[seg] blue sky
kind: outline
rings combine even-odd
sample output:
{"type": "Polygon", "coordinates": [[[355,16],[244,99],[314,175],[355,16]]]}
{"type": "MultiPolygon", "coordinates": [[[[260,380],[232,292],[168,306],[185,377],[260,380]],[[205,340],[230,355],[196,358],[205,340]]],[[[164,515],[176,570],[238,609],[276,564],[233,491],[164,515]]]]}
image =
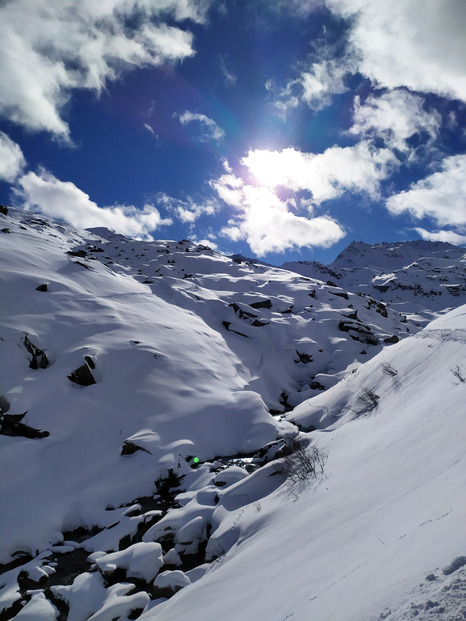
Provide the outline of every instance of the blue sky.
{"type": "Polygon", "coordinates": [[[329,262],[353,239],[370,243],[424,238],[466,245],[466,3],[462,0],[394,0],[390,3],[367,0],[228,0],[49,0],[11,0],[0,7],[0,34],[6,51],[0,61],[0,202],[56,216],[81,227],[106,226],[126,235],[143,238],[191,239],[228,254],[239,253],[279,264],[286,260],[313,259],[329,262]]]}

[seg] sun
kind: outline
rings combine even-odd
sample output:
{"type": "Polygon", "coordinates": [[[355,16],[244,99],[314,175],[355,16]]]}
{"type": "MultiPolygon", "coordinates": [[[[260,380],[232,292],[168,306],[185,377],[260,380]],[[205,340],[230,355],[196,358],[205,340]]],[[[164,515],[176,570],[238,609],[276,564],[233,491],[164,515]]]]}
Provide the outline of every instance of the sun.
{"type": "Polygon", "coordinates": [[[271,188],[284,184],[285,180],[285,172],[283,164],[283,159],[280,152],[276,151],[262,150],[259,149],[255,150],[250,150],[247,155],[241,160],[241,164],[246,165],[258,184],[271,188]]]}
{"type": "Polygon", "coordinates": [[[303,167],[303,157],[293,148],[286,148],[281,151],[261,150],[263,149],[250,150],[246,156],[242,158],[241,164],[247,167],[259,185],[270,188],[274,188],[278,186],[285,186],[291,189],[296,189],[295,186],[299,186],[298,181],[307,174],[303,167]]]}

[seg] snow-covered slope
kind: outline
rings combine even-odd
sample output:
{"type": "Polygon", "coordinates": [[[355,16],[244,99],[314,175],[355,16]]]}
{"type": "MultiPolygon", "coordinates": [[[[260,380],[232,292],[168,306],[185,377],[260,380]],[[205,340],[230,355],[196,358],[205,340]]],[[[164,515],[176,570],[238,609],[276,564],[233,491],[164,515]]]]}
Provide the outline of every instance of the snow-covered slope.
{"type": "Polygon", "coordinates": [[[466,380],[466,306],[435,321],[417,335],[381,353],[325,394],[301,405],[287,416],[291,421],[306,425],[315,424],[326,429],[309,434],[313,443],[328,454],[324,477],[300,488],[280,487],[270,494],[262,481],[238,484],[226,490],[212,516],[220,537],[234,542],[225,557],[197,582],[189,586],[168,602],[154,608],[141,618],[168,621],[193,617],[210,621],[220,618],[250,620],[258,619],[306,621],[310,619],[352,621],[384,619],[462,619],[466,613],[466,546],[464,537],[466,518],[466,461],[464,452],[466,380]],[[367,387],[379,396],[378,405],[369,410],[360,398],[367,387]],[[243,507],[237,502],[243,490],[243,507]]]}
{"type": "Polygon", "coordinates": [[[335,281],[335,283],[352,291],[359,291],[389,303],[394,308],[407,314],[418,313],[421,317],[433,319],[434,312],[456,307],[466,302],[466,249],[442,242],[418,241],[386,243],[371,245],[360,242],[353,242],[328,266],[315,262],[304,262],[284,263],[284,268],[310,277],[335,281]]]}
{"type": "Polygon", "coordinates": [[[453,528],[435,554],[422,551],[418,565],[400,551],[400,594],[413,586],[426,565],[442,563],[459,545],[454,529],[462,500],[453,498],[464,481],[464,463],[459,459],[456,482],[446,485],[447,461],[459,453],[464,395],[464,310],[449,314],[413,338],[420,325],[372,296],[273,267],[221,255],[186,241],[137,242],[103,229],[85,231],[12,209],[0,220],[0,469],[0,559],[0,619],[66,619],[77,621],[137,618],[143,612],[161,619],[256,619],[259,613],[280,621],[293,613],[297,619],[353,619],[335,614],[333,606],[367,578],[371,595],[359,609],[377,608],[392,597],[396,583],[390,578],[387,588],[355,569],[358,558],[369,574],[375,572],[376,542],[363,543],[358,527],[383,518],[379,536],[394,542],[400,520],[384,506],[407,512],[410,532],[425,533],[414,526],[425,510],[440,531],[444,523],[453,528]],[[324,479],[308,487],[290,489],[281,470],[281,452],[299,432],[299,437],[319,444],[329,455],[324,479]],[[426,496],[408,493],[419,487],[442,501],[427,508],[426,496]],[[439,515],[448,502],[453,508],[447,521],[436,523],[429,511],[439,515]],[[442,448],[434,460],[430,455],[435,439],[442,448]],[[307,609],[308,590],[319,601],[307,609]],[[393,479],[387,473],[390,460],[396,460],[393,479]],[[323,576],[317,573],[318,558],[322,558],[323,576]],[[423,403],[434,409],[427,420],[423,403]],[[396,499],[413,501],[407,508],[396,499]]]}

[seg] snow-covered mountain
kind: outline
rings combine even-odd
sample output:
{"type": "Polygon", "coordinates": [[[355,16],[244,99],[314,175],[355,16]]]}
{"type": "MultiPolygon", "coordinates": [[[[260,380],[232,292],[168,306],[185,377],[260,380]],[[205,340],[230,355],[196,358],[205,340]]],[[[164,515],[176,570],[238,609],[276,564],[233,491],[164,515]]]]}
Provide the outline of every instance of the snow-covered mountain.
{"type": "Polygon", "coordinates": [[[455,307],[466,302],[466,249],[442,242],[418,241],[383,243],[371,245],[360,242],[353,242],[329,265],[308,261],[286,263],[281,267],[301,274],[326,281],[330,280],[352,291],[365,293],[388,303],[394,308],[409,315],[416,313],[429,320],[435,316],[432,312],[455,307]]]}
{"type": "MultiPolygon", "coordinates": [[[[376,297],[377,288],[363,291],[355,273],[344,282],[355,284],[355,292],[334,277],[331,283],[236,257],[229,258],[187,241],[136,242],[102,228],[84,231],[25,211],[1,213],[0,438],[0,619],[67,619],[74,621],[125,619],[258,619],[330,619],[411,618],[395,616],[394,601],[407,605],[411,588],[421,599],[448,586],[463,594],[462,560],[455,571],[443,574],[436,569],[465,554],[460,524],[465,515],[465,469],[461,440],[464,427],[466,306],[445,314],[422,330],[410,304],[405,313],[376,297]],[[292,487],[282,464],[298,440],[321,448],[328,459],[322,477],[292,487]],[[435,575],[418,591],[425,572],[435,575]]],[[[452,286],[459,279],[462,258],[452,250],[447,260],[458,269],[450,272],[452,286]]]]}

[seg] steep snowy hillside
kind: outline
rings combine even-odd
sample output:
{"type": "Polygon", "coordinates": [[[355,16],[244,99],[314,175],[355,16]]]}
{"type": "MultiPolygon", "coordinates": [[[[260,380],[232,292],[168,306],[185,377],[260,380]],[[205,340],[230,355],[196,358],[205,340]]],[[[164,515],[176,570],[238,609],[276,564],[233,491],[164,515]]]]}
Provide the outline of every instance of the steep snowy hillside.
{"type": "Polygon", "coordinates": [[[394,308],[409,315],[416,313],[425,319],[432,319],[436,312],[455,307],[466,302],[466,249],[442,242],[413,241],[370,245],[360,242],[353,242],[328,266],[315,262],[306,262],[284,263],[284,268],[310,277],[335,281],[335,283],[352,291],[359,291],[389,303],[394,308]]]}
{"type": "MultiPolygon", "coordinates": [[[[229,551],[200,578],[177,595],[143,615],[142,620],[214,619],[223,618],[253,621],[261,617],[273,621],[320,619],[342,621],[464,619],[466,615],[466,548],[464,534],[466,519],[466,460],[464,451],[466,380],[466,309],[465,305],[429,325],[427,329],[378,355],[325,394],[300,405],[286,417],[299,425],[320,427],[306,437],[328,457],[323,476],[300,486],[281,486],[270,492],[271,471],[261,471],[223,490],[217,504],[211,503],[213,531],[206,550],[214,550],[217,543],[229,551]],[[369,389],[378,398],[372,405],[365,397],[369,389]]],[[[181,523],[191,517],[189,504],[179,510],[181,523]]],[[[212,485],[201,490],[189,503],[200,502],[212,485]]]]}
{"type": "MultiPolygon", "coordinates": [[[[321,619],[349,619],[332,614],[330,576],[350,572],[356,558],[357,526],[378,515],[394,518],[382,509],[400,497],[416,498],[411,525],[412,530],[421,510],[416,496],[409,496],[410,484],[443,496],[457,508],[456,483],[447,485],[441,475],[442,460],[455,457],[461,436],[460,414],[464,398],[464,313],[451,314],[414,337],[419,325],[375,297],[280,269],[235,258],[234,260],[187,241],[138,242],[99,228],[88,232],[19,210],[0,214],[0,619],[69,619],[70,621],[137,619],[145,611],[162,619],[255,619],[270,603],[269,619],[280,621],[293,612],[297,618],[308,619],[304,596],[307,586],[293,571],[313,576],[320,557],[326,572],[312,588],[319,596],[321,619]],[[310,488],[290,489],[282,472],[282,456],[296,437],[317,443],[329,454],[324,480],[310,488]],[[399,461],[392,480],[403,480],[401,497],[382,473],[391,458],[399,461]],[[425,468],[424,461],[434,439],[449,448],[425,468]],[[239,596],[236,613],[226,594],[230,587],[239,596]],[[434,410],[427,423],[420,404],[429,403],[434,410]],[[211,608],[202,608],[203,592],[212,598],[211,608]],[[343,546],[341,567],[337,563],[337,546],[343,546]]],[[[452,552],[454,535],[450,533],[436,556],[421,555],[425,562],[439,563],[452,552]]],[[[403,587],[413,584],[414,569],[402,575],[403,587]]],[[[373,559],[372,538],[360,560],[373,559]]]]}

